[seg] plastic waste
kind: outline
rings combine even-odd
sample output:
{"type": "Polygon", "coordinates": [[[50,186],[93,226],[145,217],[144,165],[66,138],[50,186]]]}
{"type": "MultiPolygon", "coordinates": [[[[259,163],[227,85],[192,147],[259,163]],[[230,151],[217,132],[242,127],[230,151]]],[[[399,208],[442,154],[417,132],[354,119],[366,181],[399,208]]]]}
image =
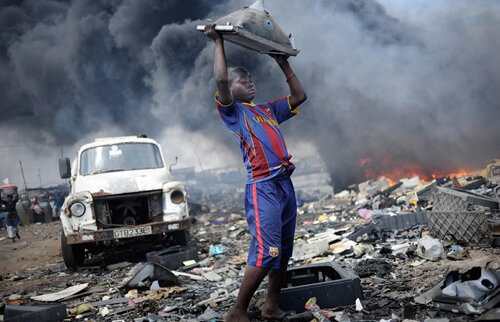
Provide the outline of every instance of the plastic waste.
{"type": "Polygon", "coordinates": [[[223,246],[218,245],[214,245],[210,247],[210,255],[219,255],[224,253],[226,248],[223,246]]]}
{"type": "Polygon", "coordinates": [[[445,253],[444,248],[440,241],[428,235],[427,235],[420,239],[419,239],[417,248],[416,253],[418,256],[429,260],[436,261],[440,259],[445,257],[445,253]]]}
{"type": "Polygon", "coordinates": [[[363,310],[363,306],[359,298],[357,298],[355,303],[355,307],[356,311],[360,312],[361,311],[363,310]]]}
{"type": "Polygon", "coordinates": [[[449,273],[446,278],[444,288],[442,289],[442,293],[448,296],[458,297],[469,300],[479,301],[485,297],[488,294],[498,288],[499,281],[496,275],[485,268],[475,267],[462,274],[460,274],[456,271],[449,273]]]}
{"type": "Polygon", "coordinates": [[[373,216],[373,212],[371,210],[362,208],[358,210],[358,214],[364,219],[369,219],[373,216]]]}
{"type": "Polygon", "coordinates": [[[313,297],[309,299],[305,305],[305,308],[310,311],[316,319],[320,322],[329,322],[329,321],[322,313],[320,308],[317,304],[316,301],[317,301],[316,297],[313,297]]]}

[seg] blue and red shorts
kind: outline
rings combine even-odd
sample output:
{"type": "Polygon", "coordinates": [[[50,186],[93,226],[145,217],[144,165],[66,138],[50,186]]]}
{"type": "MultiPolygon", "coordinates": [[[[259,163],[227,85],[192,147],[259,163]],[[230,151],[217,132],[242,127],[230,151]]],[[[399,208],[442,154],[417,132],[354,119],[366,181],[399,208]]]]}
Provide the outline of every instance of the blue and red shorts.
{"type": "Polygon", "coordinates": [[[282,255],[288,259],[292,255],[296,218],[296,202],[294,188],[289,175],[285,174],[267,180],[246,185],[245,198],[245,207],[248,226],[251,234],[253,238],[250,247],[247,262],[250,265],[258,267],[279,269],[282,255]]]}

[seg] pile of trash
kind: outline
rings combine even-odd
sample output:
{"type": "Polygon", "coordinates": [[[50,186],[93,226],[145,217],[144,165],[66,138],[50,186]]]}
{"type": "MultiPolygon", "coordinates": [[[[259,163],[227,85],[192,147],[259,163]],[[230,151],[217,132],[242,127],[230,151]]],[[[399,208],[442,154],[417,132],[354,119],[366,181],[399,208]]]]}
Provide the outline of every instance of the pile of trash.
{"type": "Polygon", "coordinates": [[[360,277],[364,296],[364,309],[359,313],[352,312],[350,319],[412,319],[421,320],[438,317],[454,319],[459,315],[492,315],[500,318],[499,311],[494,308],[500,300],[498,284],[500,267],[497,247],[500,240],[500,214],[499,210],[500,190],[500,162],[496,161],[477,175],[437,179],[432,182],[423,182],[417,177],[402,180],[391,186],[386,178],[361,183],[321,201],[307,204],[300,208],[293,257],[294,264],[303,265],[326,261],[339,261],[350,266],[360,277]]]}
{"type": "MultiPolygon", "coordinates": [[[[500,251],[498,247],[498,175],[487,177],[468,177],[423,183],[413,177],[391,186],[382,179],[357,185],[357,189],[346,191],[318,201],[304,203],[299,207],[293,253],[280,299],[281,308],[292,313],[287,316],[289,321],[313,321],[375,320],[382,321],[418,320],[498,319],[500,312],[496,307],[500,300],[500,251]]],[[[35,316],[37,321],[89,320],[100,321],[221,321],[234,305],[246,266],[246,260],[250,239],[242,205],[236,200],[227,200],[228,207],[217,207],[218,202],[200,206],[191,229],[192,244],[150,251],[128,259],[106,264],[97,260],[76,271],[67,270],[60,261],[47,269],[30,269],[4,275],[0,280],[2,300],[1,312],[5,321],[18,316],[35,316]]],[[[261,321],[260,309],[265,302],[266,278],[250,304],[251,321],[261,321]]]]}

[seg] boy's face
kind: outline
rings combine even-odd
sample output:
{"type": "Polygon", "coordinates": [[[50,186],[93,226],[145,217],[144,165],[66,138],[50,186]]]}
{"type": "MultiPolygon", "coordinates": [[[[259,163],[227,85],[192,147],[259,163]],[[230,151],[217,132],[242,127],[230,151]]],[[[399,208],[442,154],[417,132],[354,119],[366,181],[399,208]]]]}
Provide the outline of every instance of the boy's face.
{"type": "Polygon", "coordinates": [[[237,101],[245,102],[249,102],[253,100],[256,92],[254,86],[252,79],[250,74],[244,74],[231,82],[230,89],[234,96],[237,101]]]}

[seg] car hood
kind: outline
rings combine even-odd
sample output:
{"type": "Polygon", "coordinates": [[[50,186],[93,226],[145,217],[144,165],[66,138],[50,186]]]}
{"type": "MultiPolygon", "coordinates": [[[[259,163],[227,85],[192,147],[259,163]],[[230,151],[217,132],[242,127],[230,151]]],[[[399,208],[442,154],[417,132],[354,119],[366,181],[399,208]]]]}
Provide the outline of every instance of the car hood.
{"type": "Polygon", "coordinates": [[[93,175],[82,176],[78,176],[74,182],[72,192],[87,191],[94,195],[109,195],[129,193],[144,191],[158,190],[162,189],[164,183],[170,181],[170,176],[168,172],[164,167],[159,169],[152,169],[125,171],[121,171],[105,173],[93,175]]]}

